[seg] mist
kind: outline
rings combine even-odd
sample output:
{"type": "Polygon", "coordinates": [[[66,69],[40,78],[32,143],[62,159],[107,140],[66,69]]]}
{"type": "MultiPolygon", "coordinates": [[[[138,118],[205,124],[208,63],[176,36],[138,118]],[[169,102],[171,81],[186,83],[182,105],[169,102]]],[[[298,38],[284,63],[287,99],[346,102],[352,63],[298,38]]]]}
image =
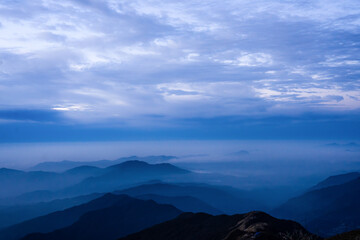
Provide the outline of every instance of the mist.
{"type": "Polygon", "coordinates": [[[326,176],[352,171],[360,170],[360,146],[356,142],[348,141],[337,142],[327,141],[289,141],[252,140],[248,141],[133,141],[109,142],[26,143],[0,144],[0,163],[2,167],[13,168],[25,170],[41,162],[51,162],[67,160],[74,161],[82,161],[113,160],[123,157],[136,156],[141,157],[162,155],[173,156],[176,157],[167,161],[195,172],[206,174],[219,174],[241,179],[242,181],[229,181],[225,183],[237,186],[250,188],[254,187],[293,185],[305,187],[315,183],[326,176]]]}

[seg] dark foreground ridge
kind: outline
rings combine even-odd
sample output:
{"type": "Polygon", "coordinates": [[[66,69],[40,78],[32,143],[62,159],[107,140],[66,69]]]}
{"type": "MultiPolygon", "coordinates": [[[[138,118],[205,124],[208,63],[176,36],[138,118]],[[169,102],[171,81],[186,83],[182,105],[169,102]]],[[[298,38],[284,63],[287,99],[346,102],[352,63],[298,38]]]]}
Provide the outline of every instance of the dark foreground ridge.
{"type": "Polygon", "coordinates": [[[315,240],[320,238],[310,233],[298,223],[287,220],[279,220],[263,212],[254,211],[246,214],[227,216],[229,215],[222,215],[214,216],[202,213],[184,213],[175,219],[162,223],[140,232],[118,239],[121,240],[208,240],[246,240],[250,239],[269,240],[315,240]]]}
{"type": "Polygon", "coordinates": [[[328,240],[360,240],[360,229],[358,230],[356,230],[340,234],[334,236],[327,239],[328,240]]]}

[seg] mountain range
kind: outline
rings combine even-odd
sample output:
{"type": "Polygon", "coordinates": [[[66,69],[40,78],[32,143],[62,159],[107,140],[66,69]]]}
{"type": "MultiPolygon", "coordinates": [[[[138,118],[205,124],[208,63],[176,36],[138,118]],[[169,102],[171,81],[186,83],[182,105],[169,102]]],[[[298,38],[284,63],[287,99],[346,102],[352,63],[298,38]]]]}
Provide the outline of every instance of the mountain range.
{"type": "Polygon", "coordinates": [[[136,199],[123,195],[118,195],[108,194],[100,199],[112,202],[107,207],[96,210],[89,211],[81,216],[76,222],[69,226],[47,233],[36,233],[30,234],[21,239],[26,240],[61,240],[66,239],[89,240],[96,240],[100,239],[105,240],[113,240],[119,237],[134,233],[162,222],[172,219],[180,214],[181,211],[170,205],[158,204],[151,200],[142,200],[136,199]]]}
{"type": "Polygon", "coordinates": [[[55,200],[48,202],[43,202],[5,207],[0,208],[0,229],[5,227],[19,223],[36,217],[48,214],[52,212],[58,211],[88,202],[104,194],[93,193],[88,195],[80,196],[72,198],[60,199],[55,200]]]}
{"type": "Polygon", "coordinates": [[[179,175],[183,176],[190,173],[190,171],[182,169],[168,163],[152,164],[136,160],[131,160],[104,168],[102,168],[102,174],[97,176],[89,177],[79,183],[64,189],[58,193],[64,196],[73,196],[77,194],[87,194],[95,192],[109,192],[122,189],[156,179],[162,180],[163,179],[169,179],[173,176],[179,175]]]}
{"type": "Polygon", "coordinates": [[[195,213],[199,212],[208,213],[214,215],[218,215],[223,213],[223,212],[211,206],[205,202],[194,197],[188,196],[165,196],[153,194],[146,194],[144,195],[136,196],[136,198],[146,200],[152,200],[160,204],[169,204],[175,207],[184,212],[193,212],[195,213]]]}
{"type": "Polygon", "coordinates": [[[356,179],[360,177],[360,172],[352,172],[348,173],[331,176],[320,182],[311,188],[309,189],[311,190],[315,190],[333,186],[338,185],[340,185],[356,179]]]}
{"type": "Polygon", "coordinates": [[[331,177],[321,184],[316,185],[315,191],[311,189],[305,193],[289,200],[285,203],[271,212],[274,216],[294,220],[299,222],[312,232],[325,237],[331,236],[343,232],[355,229],[360,228],[360,178],[355,178],[355,179],[345,176],[349,181],[344,181],[344,176],[344,175],[331,177]],[[331,180],[331,184],[327,184],[330,182],[329,179],[331,180]]]}
{"type": "Polygon", "coordinates": [[[155,179],[160,179],[174,175],[180,175],[189,173],[191,172],[167,163],[151,164],[137,160],[132,160],[102,168],[91,166],[80,166],[73,168],[61,173],[37,171],[32,171],[28,172],[9,169],[0,169],[0,198],[0,205],[17,204],[26,202],[26,199],[37,198],[43,201],[48,201],[59,198],[71,197],[81,195],[90,194],[96,192],[108,192],[143,182],[155,179]],[[20,199],[18,199],[23,194],[20,199]]]}
{"type": "Polygon", "coordinates": [[[136,197],[146,194],[152,194],[170,197],[186,196],[198,199],[206,203],[216,209],[227,214],[242,213],[262,208],[262,204],[255,199],[249,198],[243,191],[225,187],[202,184],[181,184],[159,183],[154,184],[146,184],[119,191],[117,192],[120,193],[136,197]]]}
{"type": "Polygon", "coordinates": [[[18,239],[30,233],[35,232],[48,232],[64,227],[68,226],[72,224],[78,220],[81,216],[87,212],[104,208],[108,207],[114,204],[114,203],[123,199],[123,196],[115,197],[111,195],[104,195],[103,197],[97,198],[89,202],[63,210],[64,211],[58,211],[42,216],[31,219],[0,230],[0,239],[6,239],[10,240],[14,239],[18,239]]]}
{"type": "Polygon", "coordinates": [[[331,176],[269,212],[273,217],[259,210],[267,209],[266,198],[260,197],[265,195],[226,186],[192,182],[185,182],[188,176],[197,174],[167,163],[150,164],[139,160],[130,160],[105,167],[81,165],[62,172],[24,171],[8,169],[0,169],[0,186],[4,188],[2,192],[4,196],[7,189],[11,189],[9,197],[0,199],[0,240],[34,239],[38,240],[77,239],[103,239],[107,240],[120,238],[124,240],[136,239],[159,240],[165,239],[228,240],[255,239],[278,240],[321,239],[318,236],[334,239],[355,239],[359,234],[353,229],[360,229],[360,173],[355,172],[331,176]],[[30,191],[26,192],[27,185],[30,191]]]}
{"type": "Polygon", "coordinates": [[[43,162],[36,165],[28,169],[30,171],[41,171],[62,172],[74,168],[82,166],[92,166],[101,168],[105,168],[114,165],[127,161],[138,160],[150,163],[161,163],[177,158],[174,156],[169,156],[162,155],[158,156],[144,156],[146,157],[132,156],[119,158],[115,160],[109,160],[87,161],[68,161],[68,160],[53,162],[43,162]]]}

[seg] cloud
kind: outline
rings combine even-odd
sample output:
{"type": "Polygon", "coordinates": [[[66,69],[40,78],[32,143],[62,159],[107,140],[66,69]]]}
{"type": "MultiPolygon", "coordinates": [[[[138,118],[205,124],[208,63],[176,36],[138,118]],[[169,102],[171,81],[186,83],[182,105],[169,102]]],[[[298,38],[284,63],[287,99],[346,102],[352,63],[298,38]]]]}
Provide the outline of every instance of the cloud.
{"type": "Polygon", "coordinates": [[[57,112],[56,111],[42,110],[20,109],[11,109],[7,110],[0,110],[0,121],[8,120],[9,121],[19,121],[38,122],[58,122],[62,119],[61,115],[57,112]]]}
{"type": "Polygon", "coordinates": [[[254,53],[242,52],[234,59],[214,59],[215,62],[219,62],[224,64],[227,65],[232,65],[242,67],[257,67],[266,66],[264,67],[271,65],[273,62],[271,55],[264,53],[254,53]]]}
{"type": "Polygon", "coordinates": [[[358,35],[360,28],[360,7],[356,0],[336,2],[328,0],[302,1],[270,1],[259,0],[223,1],[213,0],[204,2],[199,0],[179,1],[148,0],[121,1],[109,0],[97,1],[87,0],[77,1],[67,0],[63,1],[45,0],[41,1],[7,1],[0,3],[0,109],[45,109],[51,112],[59,112],[71,122],[106,122],[134,124],[155,124],[159,120],[151,121],[148,116],[161,116],[162,124],[176,125],[177,119],[202,117],[211,118],[230,116],[265,118],[269,116],[300,114],[311,112],[326,112],[330,114],[346,114],[360,109],[359,83],[360,73],[358,69],[360,50],[358,42],[358,35]]]}

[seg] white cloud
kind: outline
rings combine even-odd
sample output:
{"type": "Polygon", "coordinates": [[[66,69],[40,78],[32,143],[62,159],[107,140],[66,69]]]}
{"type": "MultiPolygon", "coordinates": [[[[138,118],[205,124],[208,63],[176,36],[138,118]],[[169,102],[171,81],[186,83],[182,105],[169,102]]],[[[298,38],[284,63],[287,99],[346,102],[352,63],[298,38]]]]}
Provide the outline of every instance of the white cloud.
{"type": "Polygon", "coordinates": [[[334,67],[351,66],[359,66],[360,64],[360,60],[356,59],[352,59],[352,56],[346,56],[339,55],[341,56],[327,56],[326,60],[325,61],[320,63],[321,64],[330,67],[334,67]]]}
{"type": "Polygon", "coordinates": [[[360,108],[360,92],[351,90],[343,90],[333,86],[327,89],[319,88],[290,88],[285,91],[279,91],[277,90],[264,88],[254,89],[261,97],[273,101],[285,103],[289,102],[310,104],[310,106],[315,107],[318,105],[322,105],[325,107],[346,110],[354,110],[360,108]]]}
{"type": "Polygon", "coordinates": [[[52,110],[61,111],[85,111],[90,109],[89,106],[80,104],[70,105],[72,104],[68,105],[70,104],[66,105],[58,105],[53,107],[52,110]]]}
{"type": "Polygon", "coordinates": [[[72,118],[80,120],[116,118],[135,118],[155,114],[171,117],[187,117],[261,114],[268,114],[278,104],[304,112],[318,108],[334,111],[358,108],[360,72],[356,69],[360,64],[358,39],[360,6],[356,0],[347,0],[339,2],[327,0],[303,1],[270,1],[258,0],[222,1],[214,0],[208,1],[192,0],[180,1],[145,0],[63,1],[46,0],[42,1],[24,1],[19,4],[14,1],[0,2],[0,104],[9,108],[27,107],[62,111],[72,118]]]}
{"type": "Polygon", "coordinates": [[[218,62],[222,64],[243,67],[267,67],[273,64],[274,62],[272,57],[270,54],[259,52],[252,53],[248,52],[241,52],[238,54],[234,53],[230,51],[225,51],[227,52],[221,53],[218,56],[212,57],[215,62],[218,62]],[[226,58],[230,56],[231,58],[226,58]]]}
{"type": "Polygon", "coordinates": [[[257,66],[264,66],[271,65],[273,62],[271,55],[263,53],[243,53],[241,56],[236,59],[235,64],[239,66],[250,66],[248,67],[257,66]]]}

